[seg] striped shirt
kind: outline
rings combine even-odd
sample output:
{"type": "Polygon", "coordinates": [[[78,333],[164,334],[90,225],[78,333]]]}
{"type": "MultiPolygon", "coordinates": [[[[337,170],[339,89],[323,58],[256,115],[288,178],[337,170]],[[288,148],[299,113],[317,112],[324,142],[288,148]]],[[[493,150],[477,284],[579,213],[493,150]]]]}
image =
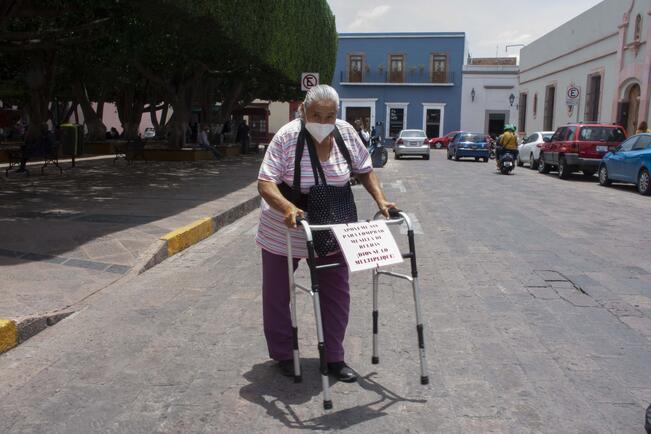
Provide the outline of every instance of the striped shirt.
{"type": "MultiPolygon", "coordinates": [[[[275,135],[269,145],[259,171],[258,180],[271,181],[277,184],[283,182],[290,186],[293,184],[297,140],[301,129],[301,122],[299,118],[283,126],[275,135]]],[[[262,198],[261,205],[261,216],[256,238],[256,244],[265,250],[278,255],[287,256],[287,227],[284,222],[283,214],[272,208],[262,198]]],[[[368,152],[361,141],[358,134],[350,124],[342,120],[337,120],[336,125],[350,153],[353,169],[353,174],[367,173],[372,170],[371,160],[368,152]]],[[[351,175],[350,168],[333,140],[332,150],[327,161],[321,163],[328,185],[343,186],[350,180],[351,175]]],[[[300,185],[302,193],[308,193],[310,187],[315,184],[314,176],[307,146],[305,146],[301,161],[301,176],[300,185]]],[[[303,230],[291,229],[292,251],[293,258],[307,258],[306,242],[303,230]]]]}

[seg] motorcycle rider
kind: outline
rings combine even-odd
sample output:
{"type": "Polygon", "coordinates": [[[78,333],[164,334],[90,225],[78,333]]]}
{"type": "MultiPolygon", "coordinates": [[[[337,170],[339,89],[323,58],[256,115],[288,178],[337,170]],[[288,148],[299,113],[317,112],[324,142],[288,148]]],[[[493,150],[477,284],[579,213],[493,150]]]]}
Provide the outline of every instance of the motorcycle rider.
{"type": "Polygon", "coordinates": [[[516,129],[514,125],[508,124],[504,126],[504,133],[498,138],[497,142],[496,157],[497,168],[499,171],[500,160],[501,156],[508,152],[512,154],[514,158],[517,157],[517,149],[518,145],[517,141],[517,137],[515,134],[516,129]]]}

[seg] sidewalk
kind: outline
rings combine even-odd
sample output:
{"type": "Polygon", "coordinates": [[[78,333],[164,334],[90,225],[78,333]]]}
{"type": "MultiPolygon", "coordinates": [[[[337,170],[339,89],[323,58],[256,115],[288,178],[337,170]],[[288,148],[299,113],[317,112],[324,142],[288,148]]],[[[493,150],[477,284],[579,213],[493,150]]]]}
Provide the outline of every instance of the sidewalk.
{"type": "Polygon", "coordinates": [[[135,162],[130,166],[121,160],[114,166],[112,159],[77,161],[77,169],[67,170],[62,175],[51,169],[42,176],[36,171],[29,177],[0,177],[0,262],[2,294],[0,298],[0,319],[18,320],[64,310],[78,311],[86,298],[134,272],[144,265],[156,251],[152,249],[166,233],[202,218],[213,217],[234,209],[235,215],[228,213],[224,225],[258,206],[255,178],[263,154],[221,161],[181,162],[135,162]]]}

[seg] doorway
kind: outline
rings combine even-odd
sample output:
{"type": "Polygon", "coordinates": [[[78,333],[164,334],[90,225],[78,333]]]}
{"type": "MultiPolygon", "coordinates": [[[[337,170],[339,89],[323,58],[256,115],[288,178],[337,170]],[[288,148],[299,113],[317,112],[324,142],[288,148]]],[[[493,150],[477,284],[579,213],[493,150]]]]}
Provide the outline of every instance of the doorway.
{"type": "Polygon", "coordinates": [[[357,121],[359,121],[362,123],[365,130],[370,131],[371,115],[371,107],[348,107],[345,116],[346,116],[345,120],[352,125],[355,126],[357,121]]]}
{"type": "Polygon", "coordinates": [[[639,110],[640,98],[640,86],[637,84],[633,84],[630,88],[627,94],[628,109],[628,113],[626,125],[625,125],[628,135],[633,135],[636,131],[638,123],[639,110]]]}
{"type": "Polygon", "coordinates": [[[508,112],[496,112],[486,111],[486,120],[487,132],[491,137],[495,137],[500,135],[504,132],[504,128],[508,120],[508,112]]]}

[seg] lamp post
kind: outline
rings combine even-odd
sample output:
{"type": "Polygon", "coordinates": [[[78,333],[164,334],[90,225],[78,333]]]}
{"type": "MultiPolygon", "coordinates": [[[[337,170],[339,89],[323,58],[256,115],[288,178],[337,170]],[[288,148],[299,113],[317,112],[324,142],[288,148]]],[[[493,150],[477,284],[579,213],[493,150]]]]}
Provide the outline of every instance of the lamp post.
{"type": "Polygon", "coordinates": [[[473,87],[470,94],[472,102],[474,102],[476,94],[475,90],[473,87]]]}
{"type": "Polygon", "coordinates": [[[512,107],[515,100],[515,96],[512,92],[509,97],[510,106],[512,107]]]}

